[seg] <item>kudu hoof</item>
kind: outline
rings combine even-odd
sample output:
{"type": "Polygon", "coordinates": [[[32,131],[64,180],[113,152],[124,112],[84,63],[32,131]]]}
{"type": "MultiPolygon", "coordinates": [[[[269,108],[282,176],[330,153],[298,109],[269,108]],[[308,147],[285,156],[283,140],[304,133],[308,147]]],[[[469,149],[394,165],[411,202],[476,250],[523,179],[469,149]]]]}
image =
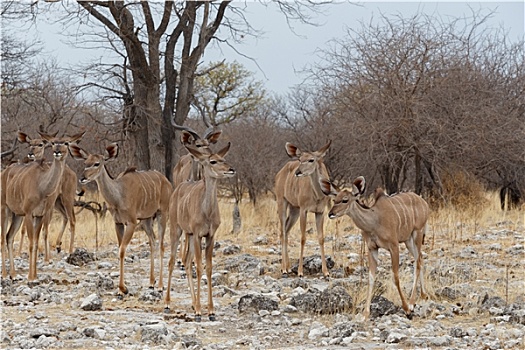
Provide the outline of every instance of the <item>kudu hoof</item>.
{"type": "Polygon", "coordinates": [[[58,254],[62,253],[61,252],[61,247],[57,246],[56,249],[58,254]]]}
{"type": "Polygon", "coordinates": [[[195,315],[195,320],[194,318],[195,322],[201,322],[202,318],[202,316],[200,315],[195,315]]]}
{"type": "Polygon", "coordinates": [[[215,314],[210,314],[209,316],[209,320],[212,321],[216,321],[216,317],[215,314]]]}
{"type": "Polygon", "coordinates": [[[163,311],[165,315],[166,314],[170,314],[171,311],[169,307],[165,307],[163,311]]]}
{"type": "Polygon", "coordinates": [[[40,281],[36,280],[32,281],[28,281],[28,287],[32,288],[37,286],[40,285],[40,281]]]}
{"type": "Polygon", "coordinates": [[[283,272],[282,274],[282,278],[288,278],[288,273],[287,272],[283,272]]]}

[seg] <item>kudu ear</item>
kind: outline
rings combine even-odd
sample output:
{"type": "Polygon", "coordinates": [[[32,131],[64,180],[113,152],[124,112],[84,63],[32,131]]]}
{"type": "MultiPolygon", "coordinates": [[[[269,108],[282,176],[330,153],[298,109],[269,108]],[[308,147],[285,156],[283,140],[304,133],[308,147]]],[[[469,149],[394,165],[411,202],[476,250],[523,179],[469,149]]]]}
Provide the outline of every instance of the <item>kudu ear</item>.
{"type": "Polygon", "coordinates": [[[115,160],[118,155],[119,149],[118,144],[116,143],[112,143],[106,147],[106,150],[105,161],[111,161],[115,160]]]}
{"type": "Polygon", "coordinates": [[[68,142],[72,143],[73,142],[80,142],[79,140],[84,136],[85,132],[81,132],[81,133],[76,134],[72,136],[68,137],[68,142]]]}
{"type": "Polygon", "coordinates": [[[210,144],[214,144],[218,142],[219,139],[221,134],[222,134],[222,130],[216,130],[218,131],[210,132],[206,132],[204,138],[207,139],[210,144]]]}
{"type": "Polygon", "coordinates": [[[355,196],[360,196],[364,194],[366,188],[366,184],[365,179],[363,176],[358,176],[354,181],[352,187],[352,194],[355,196]]]}
{"type": "Polygon", "coordinates": [[[301,152],[299,148],[292,144],[288,142],[287,142],[285,146],[288,156],[292,158],[299,158],[301,154],[301,152]]]}
{"type": "Polygon", "coordinates": [[[17,137],[18,141],[22,143],[29,143],[29,142],[31,139],[28,135],[20,131],[19,130],[17,137]]]}
{"type": "Polygon", "coordinates": [[[75,144],[70,144],[68,147],[70,153],[72,157],[76,160],[84,160],[88,158],[89,154],[81,148],[75,144]]]}
{"type": "Polygon", "coordinates": [[[338,194],[339,190],[336,186],[332,184],[329,180],[321,178],[319,182],[320,184],[321,189],[324,194],[328,196],[335,196],[338,194]]]}
{"type": "Polygon", "coordinates": [[[326,145],[325,145],[320,149],[317,152],[322,159],[326,154],[330,146],[332,141],[330,140],[329,140],[326,145]]]}
{"type": "Polygon", "coordinates": [[[196,139],[193,134],[185,130],[184,129],[181,133],[181,143],[184,145],[192,145],[195,143],[196,139]]]}
{"type": "Polygon", "coordinates": [[[227,142],[229,143],[222,149],[216,153],[218,155],[223,158],[225,157],[225,156],[228,152],[230,148],[231,144],[231,142],[227,142]]]}
{"type": "Polygon", "coordinates": [[[45,140],[49,142],[51,142],[52,139],[55,138],[58,133],[58,131],[53,134],[49,134],[43,133],[39,131],[38,134],[45,140]]]}

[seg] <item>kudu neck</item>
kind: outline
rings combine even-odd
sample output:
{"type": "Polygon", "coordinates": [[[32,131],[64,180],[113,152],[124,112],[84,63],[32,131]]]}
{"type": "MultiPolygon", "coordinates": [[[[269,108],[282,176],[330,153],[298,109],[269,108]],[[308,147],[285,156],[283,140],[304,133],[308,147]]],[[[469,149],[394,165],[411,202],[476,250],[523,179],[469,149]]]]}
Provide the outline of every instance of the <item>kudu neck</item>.
{"type": "MultiPolygon", "coordinates": [[[[65,165],[65,159],[57,160],[59,159],[54,159],[50,167],[46,169],[40,179],[37,179],[39,185],[40,191],[46,195],[46,196],[54,192],[58,189],[61,180],[65,165]]],[[[38,166],[43,166],[39,164],[38,166]]]]}
{"type": "Polygon", "coordinates": [[[363,206],[356,201],[351,202],[349,209],[348,214],[354,221],[357,227],[366,232],[369,232],[374,229],[377,223],[377,215],[376,211],[372,208],[368,208],[363,206]]]}
{"type": "Polygon", "coordinates": [[[113,179],[109,174],[105,165],[104,165],[99,175],[96,179],[97,185],[104,198],[109,204],[114,206],[120,200],[121,196],[121,192],[118,180],[113,179]]]}

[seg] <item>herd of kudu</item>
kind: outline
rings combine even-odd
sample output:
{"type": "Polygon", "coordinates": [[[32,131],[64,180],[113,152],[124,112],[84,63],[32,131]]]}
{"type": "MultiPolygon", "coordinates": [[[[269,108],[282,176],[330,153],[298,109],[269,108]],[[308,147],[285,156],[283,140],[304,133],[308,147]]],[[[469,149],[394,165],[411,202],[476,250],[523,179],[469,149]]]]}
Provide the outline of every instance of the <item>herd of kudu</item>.
{"type": "MultiPolygon", "coordinates": [[[[104,155],[90,153],[77,145],[83,134],[62,137],[40,133],[40,138],[33,139],[19,131],[19,141],[29,143],[29,162],[12,164],[1,172],[2,279],[7,277],[6,254],[9,260],[9,276],[14,279],[13,246],[14,238],[23,221],[29,242],[29,262],[28,283],[33,284],[37,277],[38,239],[43,227],[44,232],[45,262],[49,260],[48,228],[54,207],[63,215],[63,224],[56,245],[59,253],[66,224],[70,224],[70,237],[69,254],[74,250],[75,217],[73,207],[77,184],[77,176],[64,161],[69,153],[74,159],[84,161],[84,170],[80,178],[80,184],[95,181],[114,219],[119,248],[119,296],[129,293],[123,278],[126,249],[138,224],[142,224],[150,242],[150,288],[154,288],[154,254],[157,243],[153,228],[154,221],[158,223],[160,270],[160,276],[157,287],[162,292],[164,287],[163,278],[164,236],[168,219],[170,224],[170,251],[167,288],[165,295],[165,311],[170,312],[171,280],[178,250],[183,265],[190,268],[195,262],[197,287],[194,288],[192,273],[186,273],[196,322],[201,320],[200,287],[202,275],[202,254],[201,241],[205,239],[205,265],[208,284],[208,315],[210,320],[215,320],[211,286],[212,258],[215,234],[221,222],[217,196],[218,180],[234,176],[236,172],[224,159],[230,148],[230,143],[215,153],[210,148],[220,137],[222,131],[210,128],[201,136],[189,127],[174,125],[181,133],[181,141],[188,152],[173,169],[173,183],[158,171],[138,171],[131,167],[114,178],[107,172],[106,163],[116,159],[120,147],[115,143],[109,144],[104,155]],[[45,162],[44,151],[48,145],[52,148],[53,162],[45,162]]],[[[331,141],[316,151],[305,151],[290,143],[286,143],[286,152],[291,158],[275,176],[275,193],[280,224],[280,237],[282,253],[281,266],[282,277],[286,277],[291,272],[288,251],[288,238],[291,230],[299,218],[301,237],[298,277],[303,277],[303,257],[306,238],[306,218],[308,212],[314,212],[324,277],[329,277],[324,248],[324,223],[325,209],[333,197],[333,206],[328,215],[330,220],[348,214],[360,230],[368,248],[369,276],[368,296],[363,313],[365,317],[369,316],[377,265],[379,247],[388,250],[391,258],[394,282],[399,293],[404,311],[409,317],[416,301],[418,286],[425,297],[421,247],[424,240],[426,222],[429,215],[429,207],[421,197],[411,192],[389,195],[380,189],[375,190],[370,206],[364,203],[365,181],[363,177],[356,178],[350,188],[339,189],[329,179],[329,172],[323,161],[331,145],[331,141]],[[404,243],[414,259],[414,279],[410,300],[407,304],[399,282],[399,243],[404,243]]]]}

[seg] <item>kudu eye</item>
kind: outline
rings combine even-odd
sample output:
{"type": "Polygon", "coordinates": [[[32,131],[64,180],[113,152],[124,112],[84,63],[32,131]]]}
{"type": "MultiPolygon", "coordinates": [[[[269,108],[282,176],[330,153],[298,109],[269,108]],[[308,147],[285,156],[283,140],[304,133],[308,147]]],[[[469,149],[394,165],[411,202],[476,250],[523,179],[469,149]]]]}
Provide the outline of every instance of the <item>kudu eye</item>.
{"type": "Polygon", "coordinates": [[[348,198],[344,198],[342,201],[343,204],[345,204],[349,202],[348,198]]]}
{"type": "Polygon", "coordinates": [[[213,164],[217,164],[217,161],[216,160],[212,160],[211,159],[210,164],[215,165],[213,164]]]}
{"type": "Polygon", "coordinates": [[[97,162],[92,165],[95,167],[99,167],[100,163],[98,162],[97,162]]]}
{"type": "Polygon", "coordinates": [[[309,163],[313,163],[314,161],[314,159],[309,159],[308,161],[309,163]]]}

